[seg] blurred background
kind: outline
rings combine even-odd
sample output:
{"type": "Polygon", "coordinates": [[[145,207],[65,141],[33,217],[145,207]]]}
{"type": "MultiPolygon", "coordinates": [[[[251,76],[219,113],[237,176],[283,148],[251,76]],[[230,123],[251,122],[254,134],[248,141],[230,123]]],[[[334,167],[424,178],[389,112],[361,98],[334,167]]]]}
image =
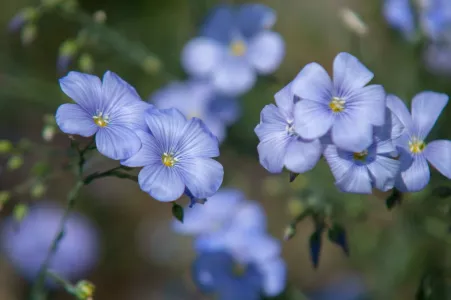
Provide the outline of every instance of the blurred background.
{"type": "MultiPolygon", "coordinates": [[[[258,140],[254,133],[262,108],[273,101],[273,95],[295,77],[304,65],[315,60],[331,72],[333,58],[343,50],[356,56],[375,73],[374,83],[383,84],[389,93],[393,93],[408,101],[421,90],[431,90],[451,94],[450,76],[431,72],[425,65],[422,46],[410,44],[388,26],[383,17],[381,0],[264,0],[260,1],[276,10],[278,17],[274,30],[281,33],[286,42],[286,55],[280,68],[272,76],[260,79],[254,88],[239,99],[244,114],[229,130],[219,158],[225,169],[225,186],[242,189],[249,199],[258,200],[266,209],[270,233],[281,240],[284,229],[302,206],[318,203],[333,211],[333,216],[345,226],[349,239],[350,257],[324,237],[319,268],[313,269],[309,256],[308,240],[314,225],[307,219],[299,224],[297,236],[283,244],[283,256],[288,266],[289,284],[315,299],[356,299],[361,291],[373,291],[378,299],[413,299],[425,270],[449,266],[449,248],[448,225],[443,219],[425,215],[430,210],[449,210],[448,204],[430,202],[424,197],[428,191],[404,197],[403,205],[390,211],[385,207],[385,194],[363,196],[342,194],[335,188],[332,175],[323,160],[312,172],[300,176],[290,185],[288,173],[272,176],[260,166],[256,149],[258,140]],[[360,38],[345,25],[340,13],[346,7],[359,14],[368,27],[368,32],[360,38]]],[[[170,300],[209,299],[197,292],[189,277],[190,265],[194,255],[191,238],[176,235],[171,228],[172,219],[170,205],[153,200],[133,182],[105,178],[84,189],[77,202],[76,211],[88,217],[97,230],[100,252],[98,262],[83,278],[96,284],[95,299],[108,300],[166,299],[170,300]]],[[[22,46],[20,33],[8,31],[8,23],[21,8],[37,4],[37,0],[0,0],[0,121],[0,138],[24,143],[28,150],[22,167],[12,170],[6,169],[7,157],[3,155],[0,173],[0,190],[9,190],[26,181],[36,162],[48,158],[48,146],[64,150],[70,146],[67,136],[60,134],[48,143],[42,138],[43,116],[54,113],[59,105],[67,101],[58,86],[57,58],[61,44],[70,37],[76,36],[81,28],[80,22],[49,12],[37,24],[36,40],[26,46],[22,46]]],[[[199,26],[210,9],[218,3],[213,0],[172,0],[160,1],[138,0],[80,0],[79,5],[89,16],[101,9],[106,13],[106,27],[114,34],[106,38],[116,40],[111,43],[101,41],[86,48],[92,56],[93,73],[100,76],[107,70],[112,70],[135,87],[144,99],[174,78],[186,78],[180,64],[180,53],[185,43],[197,34],[199,26]],[[137,46],[152,52],[162,65],[135,59],[132,53],[137,46]],[[116,34],[126,39],[116,39],[116,34]]],[[[64,205],[65,197],[73,182],[73,177],[68,173],[45,183],[46,193],[19,193],[2,208],[2,219],[10,215],[16,204],[50,200],[64,205]]],[[[29,286],[4,256],[0,261],[0,300],[25,299],[29,286]]],[[[451,112],[449,108],[444,111],[429,138],[451,139],[451,112]]],[[[103,170],[115,164],[105,158],[98,157],[90,163],[89,168],[103,170]]],[[[66,163],[64,159],[50,154],[52,167],[66,163]]],[[[63,291],[55,291],[51,299],[72,299],[63,291]]],[[[433,171],[432,186],[440,185],[445,180],[433,171]]],[[[80,70],[77,55],[69,66],[69,70],[80,70]]],[[[438,299],[450,299],[444,291],[438,299]]]]}

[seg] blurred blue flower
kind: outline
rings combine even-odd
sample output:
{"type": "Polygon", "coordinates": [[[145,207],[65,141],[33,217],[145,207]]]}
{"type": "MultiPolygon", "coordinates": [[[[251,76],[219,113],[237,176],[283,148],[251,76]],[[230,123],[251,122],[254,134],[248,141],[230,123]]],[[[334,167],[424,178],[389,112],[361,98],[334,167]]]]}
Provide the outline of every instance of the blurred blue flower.
{"type": "Polygon", "coordinates": [[[347,53],[339,53],[333,62],[333,83],[323,67],[316,63],[311,63],[304,67],[292,83],[292,92],[301,99],[295,104],[294,115],[295,130],[303,139],[316,139],[325,135],[331,130],[331,138],[334,144],[341,149],[353,152],[361,152],[368,148],[373,140],[373,126],[383,126],[385,119],[385,108],[386,98],[384,88],[379,85],[364,86],[373,78],[373,73],[368,70],[358,59],[347,53]]]}
{"type": "Polygon", "coordinates": [[[222,5],[216,8],[203,26],[200,36],[188,42],[182,53],[182,63],[186,71],[192,76],[211,79],[213,85],[221,92],[232,95],[238,95],[247,92],[255,83],[257,74],[270,74],[278,68],[285,54],[285,46],[282,37],[277,33],[269,30],[274,24],[276,19],[275,12],[270,8],[260,4],[245,4],[237,8],[227,5],[222,5]]]}
{"type": "Polygon", "coordinates": [[[408,39],[412,39],[416,33],[416,29],[414,11],[410,0],[385,0],[384,4],[383,11],[384,16],[389,24],[394,28],[398,30],[408,39]]]}
{"type": "Polygon", "coordinates": [[[158,109],[176,108],[182,112],[186,118],[190,119],[194,117],[201,119],[210,130],[218,139],[221,143],[225,139],[227,126],[233,124],[238,118],[241,112],[241,109],[236,99],[216,92],[210,83],[202,81],[192,80],[185,82],[173,82],[154,93],[150,99],[158,109]]]}
{"type": "Polygon", "coordinates": [[[325,286],[312,293],[309,294],[309,299],[314,300],[363,300],[365,295],[367,291],[362,279],[356,276],[346,276],[345,278],[341,278],[332,283],[325,286]]]}
{"type": "Polygon", "coordinates": [[[153,198],[164,202],[177,200],[185,191],[186,187],[194,197],[203,199],[211,196],[216,193],[222,183],[224,173],[222,164],[210,158],[219,156],[218,140],[208,129],[200,119],[194,118],[188,121],[177,109],[166,109],[162,110],[151,108],[146,111],[145,118],[150,133],[139,130],[135,132],[142,140],[142,147],[135,155],[120,163],[131,167],[144,167],[139,174],[139,184],[142,190],[150,194],[153,198]]]}
{"type": "Polygon", "coordinates": [[[302,173],[311,170],[316,164],[320,158],[322,153],[322,146],[319,139],[307,140],[301,138],[296,132],[294,125],[294,118],[293,114],[294,106],[294,95],[291,89],[291,83],[275,94],[275,99],[277,106],[273,104],[267,105],[262,109],[260,124],[256,125],[255,132],[259,138],[260,142],[257,148],[259,154],[260,164],[271,173],[280,173],[284,166],[291,171],[297,173],[302,173]]]}
{"type": "MultiPolygon", "coordinates": [[[[59,229],[60,221],[64,213],[63,209],[54,203],[44,201],[40,201],[32,206],[24,219],[19,224],[11,217],[3,222],[1,234],[1,245],[3,252],[20,274],[29,280],[35,279],[40,267],[44,260],[48,252],[53,239],[59,229]]],[[[91,223],[85,217],[72,212],[65,226],[65,233],[50,263],[50,269],[68,280],[73,281],[80,279],[94,266],[98,259],[99,253],[99,245],[97,232],[91,223]]]]}
{"type": "Polygon", "coordinates": [[[387,105],[405,127],[402,135],[394,141],[399,153],[400,169],[400,173],[395,183],[395,187],[401,191],[406,192],[414,192],[419,191],[426,187],[430,179],[430,171],[428,165],[428,161],[442,174],[451,180],[451,141],[445,140],[437,140],[426,144],[425,140],[447,103],[449,99],[448,95],[427,91],[417,94],[412,101],[412,115],[410,115],[408,109],[401,99],[393,95],[387,96],[387,105]]]}
{"type": "Polygon", "coordinates": [[[97,148],[100,153],[110,158],[117,160],[126,159],[135,154],[141,147],[141,142],[135,130],[140,129],[145,130],[144,111],[152,105],[141,100],[135,89],[114,73],[107,70],[103,78],[103,84],[97,76],[76,72],[71,72],[60,80],[61,90],[74,100],[77,104],[64,104],[59,107],[56,113],[56,121],[61,130],[68,134],[76,134],[87,137],[95,134],[97,148]]]}
{"type": "Polygon", "coordinates": [[[430,0],[426,1],[422,1],[419,7],[419,12],[421,25],[424,32],[430,39],[435,40],[442,40],[451,38],[451,2],[447,0],[430,0]]]}
{"type": "Polygon", "coordinates": [[[451,44],[446,44],[430,43],[423,54],[423,58],[427,69],[432,73],[439,75],[451,75],[451,44]]]}

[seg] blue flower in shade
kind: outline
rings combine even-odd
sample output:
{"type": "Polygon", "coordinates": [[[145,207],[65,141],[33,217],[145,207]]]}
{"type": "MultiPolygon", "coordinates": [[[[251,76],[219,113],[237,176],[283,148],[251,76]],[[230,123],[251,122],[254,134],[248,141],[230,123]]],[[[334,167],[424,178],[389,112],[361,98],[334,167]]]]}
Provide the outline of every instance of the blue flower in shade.
{"type": "Polygon", "coordinates": [[[127,159],[136,153],[141,147],[141,142],[135,131],[139,129],[145,130],[144,111],[152,105],[141,100],[135,89],[128,84],[113,72],[107,71],[103,78],[103,82],[96,76],[75,72],[71,72],[60,80],[61,90],[74,100],[77,104],[64,104],[59,107],[56,113],[56,121],[60,129],[67,134],[74,134],[89,137],[95,134],[97,148],[100,153],[115,160],[127,159]]]}
{"type": "Polygon", "coordinates": [[[142,147],[135,155],[120,163],[126,166],[135,167],[144,167],[139,174],[139,184],[142,190],[148,193],[157,200],[166,202],[177,200],[185,191],[185,187],[194,197],[202,199],[209,197],[216,193],[222,183],[224,173],[222,164],[210,158],[219,156],[218,140],[208,129],[200,119],[193,118],[188,121],[177,109],[166,109],[160,110],[152,108],[146,111],[145,118],[150,133],[143,131],[136,131],[142,142],[142,147]]]}
{"type": "Polygon", "coordinates": [[[422,28],[426,35],[433,40],[449,39],[451,30],[451,2],[447,0],[429,0],[424,2],[419,8],[419,18],[422,25],[422,28]]]}
{"type": "Polygon", "coordinates": [[[223,141],[226,135],[226,127],[234,123],[241,113],[241,109],[236,99],[216,92],[210,83],[196,80],[192,80],[185,82],[173,82],[156,92],[151,96],[151,100],[157,108],[161,109],[176,108],[184,114],[186,118],[190,119],[194,117],[201,119],[214,135],[217,136],[219,141],[223,141]]]}
{"type": "MultiPolygon", "coordinates": [[[[401,133],[402,128],[399,123],[395,124],[388,122],[383,126],[375,129],[375,134],[373,143],[366,149],[360,152],[351,152],[337,148],[334,144],[330,144],[325,147],[324,155],[336,180],[335,184],[343,192],[370,194],[374,187],[382,191],[387,191],[393,188],[397,176],[399,171],[400,162],[393,157],[397,155],[396,149],[392,142],[392,137],[399,137],[401,133]]],[[[390,116],[391,112],[386,112],[386,116],[390,116]]],[[[392,120],[391,116],[388,120],[392,120]]]]}
{"type": "MultiPolygon", "coordinates": [[[[4,221],[2,225],[1,238],[1,244],[3,252],[20,274],[29,280],[34,280],[47,254],[53,239],[59,229],[60,221],[64,213],[63,209],[53,203],[39,201],[39,203],[31,206],[27,215],[19,224],[12,217],[4,221]]],[[[65,233],[59,244],[50,264],[50,269],[65,278],[71,281],[77,280],[85,276],[88,271],[94,266],[98,259],[99,255],[99,245],[97,232],[92,224],[87,219],[80,215],[72,212],[65,226],[65,233]]]]}
{"type": "Polygon", "coordinates": [[[320,158],[322,153],[322,146],[319,139],[306,140],[300,137],[295,130],[293,113],[294,107],[294,95],[291,89],[291,83],[275,94],[275,99],[277,106],[272,104],[265,106],[261,113],[261,120],[255,131],[260,140],[258,148],[260,163],[264,168],[273,173],[277,173],[281,172],[284,166],[292,172],[301,173],[311,170],[316,164],[320,158]]]}
{"type": "Polygon", "coordinates": [[[233,95],[243,94],[255,84],[257,74],[270,74],[278,68],[285,54],[285,47],[282,37],[277,33],[267,30],[272,27],[276,20],[275,11],[261,4],[245,4],[237,8],[226,5],[222,5],[215,9],[202,28],[200,36],[188,42],[182,53],[182,63],[186,71],[192,76],[211,79],[213,85],[222,92],[233,95]]]}
{"type": "Polygon", "coordinates": [[[413,38],[416,32],[416,27],[414,14],[414,10],[410,0],[385,0],[383,9],[383,13],[385,18],[390,25],[397,30],[403,33],[406,38],[413,38]]]}
{"type": "Polygon", "coordinates": [[[395,187],[401,191],[406,192],[415,192],[424,189],[430,180],[430,172],[427,161],[431,164],[442,174],[451,180],[451,141],[445,140],[437,140],[426,144],[425,140],[446,104],[448,103],[449,97],[444,94],[426,91],[418,94],[413,98],[411,107],[412,115],[410,115],[408,110],[403,101],[393,95],[389,95],[387,99],[387,104],[405,128],[402,135],[394,141],[397,147],[399,153],[400,169],[400,173],[396,180],[395,187]]]}
{"type": "Polygon", "coordinates": [[[386,98],[384,88],[379,85],[364,86],[373,78],[373,73],[368,70],[358,59],[347,53],[339,53],[334,61],[333,68],[333,83],[323,67],[316,63],[311,63],[304,67],[292,83],[292,92],[301,99],[295,104],[294,115],[295,130],[303,139],[316,139],[325,135],[330,131],[332,141],[338,147],[344,150],[355,152],[365,151],[373,141],[373,126],[380,126],[384,125],[386,98]]]}
{"type": "Polygon", "coordinates": [[[439,75],[451,75],[451,44],[445,44],[433,43],[428,45],[426,50],[423,55],[424,62],[427,68],[430,72],[439,75]]]}

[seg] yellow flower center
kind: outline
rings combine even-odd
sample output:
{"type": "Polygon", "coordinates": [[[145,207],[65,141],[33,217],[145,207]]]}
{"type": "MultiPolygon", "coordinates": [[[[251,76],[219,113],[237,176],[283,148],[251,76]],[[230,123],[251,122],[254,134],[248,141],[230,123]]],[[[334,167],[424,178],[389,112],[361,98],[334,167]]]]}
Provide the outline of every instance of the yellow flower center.
{"type": "Polygon", "coordinates": [[[335,113],[341,112],[344,110],[345,106],[345,101],[342,99],[337,97],[333,97],[330,103],[329,104],[330,109],[335,113]]]}
{"type": "Polygon", "coordinates": [[[365,150],[361,152],[357,152],[353,154],[354,161],[355,160],[361,161],[365,161],[365,160],[368,154],[368,152],[369,151],[365,150]]]}
{"type": "Polygon", "coordinates": [[[423,152],[424,148],[425,150],[426,145],[424,142],[424,141],[417,139],[419,138],[414,137],[410,142],[409,140],[409,149],[411,153],[416,154],[423,152]]]}
{"type": "Polygon", "coordinates": [[[172,154],[164,153],[162,156],[162,160],[163,164],[167,167],[173,167],[177,161],[178,160],[171,155],[172,154]]]}
{"type": "Polygon", "coordinates": [[[243,41],[239,40],[235,40],[237,41],[233,41],[230,45],[230,49],[231,53],[235,56],[242,56],[246,53],[247,49],[247,48],[246,44],[243,41]]]}
{"type": "Polygon", "coordinates": [[[107,115],[103,115],[103,113],[102,112],[98,112],[97,115],[93,116],[94,123],[98,126],[101,127],[106,127],[108,125],[109,121],[109,117],[107,115]]]}

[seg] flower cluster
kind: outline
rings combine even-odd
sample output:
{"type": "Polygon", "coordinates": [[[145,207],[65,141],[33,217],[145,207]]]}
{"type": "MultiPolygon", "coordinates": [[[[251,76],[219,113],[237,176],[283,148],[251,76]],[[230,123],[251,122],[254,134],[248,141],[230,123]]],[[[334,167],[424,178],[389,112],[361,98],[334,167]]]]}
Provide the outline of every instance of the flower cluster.
{"type": "Polygon", "coordinates": [[[275,95],[276,105],[266,105],[261,114],[261,123],[254,129],[260,140],[258,149],[261,165],[273,173],[279,173],[285,167],[292,172],[301,173],[311,170],[323,155],[330,166],[338,187],[342,191],[354,193],[371,193],[373,188],[386,191],[395,187],[402,191],[418,191],[424,188],[429,181],[429,172],[426,159],[444,175],[451,178],[451,141],[437,141],[426,145],[424,140],[431,129],[448,100],[448,95],[431,92],[424,92],[417,95],[412,101],[412,118],[408,113],[402,101],[392,95],[386,95],[382,85],[367,85],[374,76],[358,59],[347,53],[339,53],[334,61],[332,81],[324,69],[318,63],[311,63],[304,67],[292,82],[275,95]]]}
{"type": "Polygon", "coordinates": [[[203,205],[194,206],[186,212],[184,223],[174,222],[174,229],[181,234],[196,236],[195,245],[197,257],[192,266],[192,274],[197,287],[204,292],[216,294],[220,299],[227,300],[259,300],[262,294],[269,296],[276,296],[284,290],[286,282],[286,266],[280,255],[281,249],[279,242],[266,233],[266,219],[263,209],[257,202],[246,200],[244,195],[240,190],[225,188],[220,190],[203,205]]]}
{"type": "Polygon", "coordinates": [[[62,132],[89,137],[95,135],[96,146],[100,153],[112,159],[121,160],[121,164],[130,167],[144,167],[138,176],[140,188],[159,201],[174,201],[184,193],[199,198],[209,197],[219,189],[223,178],[223,169],[221,164],[210,158],[219,156],[218,141],[200,119],[193,118],[188,121],[177,109],[158,109],[140,99],[135,89],[109,70],[104,76],[102,83],[97,76],[73,72],[60,80],[62,90],[77,103],[75,104],[64,104],[59,107],[56,114],[56,121],[62,132]]]}

